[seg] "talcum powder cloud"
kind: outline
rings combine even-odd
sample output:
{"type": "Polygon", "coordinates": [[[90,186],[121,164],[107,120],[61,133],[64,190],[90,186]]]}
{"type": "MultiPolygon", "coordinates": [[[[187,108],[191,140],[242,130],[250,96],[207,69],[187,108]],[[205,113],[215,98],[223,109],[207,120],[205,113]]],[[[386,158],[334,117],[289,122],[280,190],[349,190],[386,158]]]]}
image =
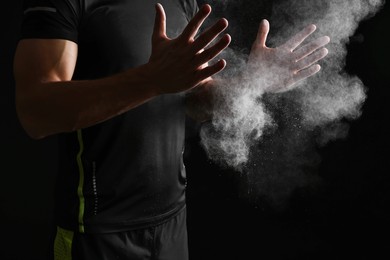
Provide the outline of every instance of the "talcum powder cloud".
{"type": "MultiPolygon", "coordinates": [[[[321,129],[320,143],[339,137],[345,136],[347,129],[346,124],[337,124],[343,119],[356,119],[362,114],[361,108],[366,98],[366,89],[362,82],[357,76],[347,74],[344,70],[347,52],[346,46],[362,20],[375,14],[385,2],[381,0],[296,0],[292,1],[281,1],[273,6],[272,16],[276,17],[271,25],[271,32],[273,27],[279,28],[277,37],[269,37],[267,45],[271,47],[277,46],[309,24],[314,23],[318,28],[311,38],[327,35],[331,37],[331,43],[327,46],[330,54],[320,62],[322,70],[313,77],[300,83],[296,89],[285,94],[278,94],[268,97],[261,90],[262,84],[269,84],[263,80],[270,77],[258,78],[248,77],[235,82],[236,74],[245,69],[246,55],[232,50],[225,51],[224,55],[230,64],[231,69],[224,72],[220,77],[221,87],[215,89],[216,104],[214,108],[212,122],[203,126],[201,130],[201,140],[209,158],[223,165],[239,169],[249,165],[253,166],[257,162],[262,160],[252,148],[259,144],[267,130],[275,129],[280,123],[275,120],[275,113],[269,111],[266,100],[270,101],[277,106],[283,100],[288,100],[290,105],[286,108],[279,108],[285,113],[292,113],[297,120],[289,127],[293,129],[297,125],[305,131],[311,131],[315,129],[321,129]]],[[[270,78],[279,76],[275,74],[270,78]]],[[[271,69],[270,74],[274,73],[271,69]]]]}
{"type": "MultiPolygon", "coordinates": [[[[247,77],[240,81],[235,80],[245,66],[247,58],[247,51],[228,50],[224,54],[230,65],[225,71],[218,76],[222,86],[215,89],[216,104],[214,108],[212,122],[203,125],[201,132],[201,142],[210,159],[225,167],[243,172],[240,176],[241,195],[258,205],[267,201],[273,208],[284,209],[293,192],[300,188],[316,190],[321,181],[317,171],[321,158],[317,151],[317,146],[325,144],[329,141],[347,136],[349,128],[348,121],[356,119],[361,115],[367,89],[357,76],[348,74],[345,70],[347,51],[347,45],[361,21],[374,15],[384,4],[384,0],[279,0],[272,2],[271,30],[267,46],[275,47],[283,43],[293,35],[309,24],[316,24],[318,29],[307,41],[325,35],[331,36],[331,43],[326,46],[329,50],[329,55],[319,63],[323,68],[318,74],[298,84],[295,90],[281,94],[267,94],[262,92],[261,86],[268,83],[268,78],[279,77],[275,72],[270,71],[270,75],[261,78],[247,77]]],[[[236,10],[238,5],[247,5],[252,2],[255,6],[263,2],[247,0],[243,2],[227,0],[222,3],[236,10]]],[[[238,22],[232,22],[230,26],[239,26],[238,22]]],[[[232,28],[236,31],[245,30],[245,28],[232,28]]]]}

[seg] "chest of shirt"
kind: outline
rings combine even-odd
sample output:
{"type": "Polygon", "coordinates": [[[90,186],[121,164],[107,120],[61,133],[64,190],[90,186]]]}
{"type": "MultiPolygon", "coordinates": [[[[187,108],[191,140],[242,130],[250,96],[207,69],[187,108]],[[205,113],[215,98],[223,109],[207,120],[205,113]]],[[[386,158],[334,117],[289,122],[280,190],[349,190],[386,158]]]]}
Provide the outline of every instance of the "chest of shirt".
{"type": "MultiPolygon", "coordinates": [[[[158,1],[143,0],[86,0],[85,4],[83,17],[79,29],[79,60],[81,65],[85,66],[86,62],[95,72],[103,67],[105,67],[102,71],[114,73],[122,69],[141,65],[147,62],[151,53],[151,39],[154,27],[155,13],[155,5],[158,1]]],[[[167,17],[167,33],[168,37],[173,38],[177,37],[183,30],[188,22],[187,14],[178,1],[172,0],[159,1],[163,4],[167,17]]]]}

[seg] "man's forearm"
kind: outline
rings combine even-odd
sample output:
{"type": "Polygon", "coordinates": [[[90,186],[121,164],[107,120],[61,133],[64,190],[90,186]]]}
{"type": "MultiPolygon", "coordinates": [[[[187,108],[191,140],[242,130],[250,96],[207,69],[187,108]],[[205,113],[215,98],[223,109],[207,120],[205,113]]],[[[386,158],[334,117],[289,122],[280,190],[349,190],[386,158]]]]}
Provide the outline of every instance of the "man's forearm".
{"type": "Polygon", "coordinates": [[[123,73],[97,80],[48,82],[31,85],[31,93],[26,95],[17,91],[16,96],[17,111],[22,125],[30,136],[36,139],[42,138],[49,135],[65,132],[69,132],[88,127],[121,114],[144,103],[157,95],[155,87],[150,85],[142,67],[131,69],[123,73]]]}

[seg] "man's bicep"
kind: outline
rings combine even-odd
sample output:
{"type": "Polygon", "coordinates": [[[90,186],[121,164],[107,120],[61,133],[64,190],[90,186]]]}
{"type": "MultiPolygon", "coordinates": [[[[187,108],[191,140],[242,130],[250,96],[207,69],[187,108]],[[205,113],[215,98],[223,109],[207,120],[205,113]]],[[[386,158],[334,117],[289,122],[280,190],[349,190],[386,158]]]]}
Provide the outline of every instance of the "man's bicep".
{"type": "Polygon", "coordinates": [[[27,82],[27,86],[35,83],[51,81],[55,81],[70,80],[74,71],[77,54],[78,30],[83,10],[81,5],[81,1],[75,0],[24,0],[23,13],[23,18],[21,28],[21,40],[18,46],[15,58],[15,75],[17,87],[26,85],[21,83],[27,82]]]}
{"type": "Polygon", "coordinates": [[[72,79],[77,59],[77,44],[69,40],[55,39],[23,39],[18,45],[15,56],[14,67],[15,78],[18,91],[26,91],[34,85],[45,82],[64,81],[68,81],[72,79]]]}

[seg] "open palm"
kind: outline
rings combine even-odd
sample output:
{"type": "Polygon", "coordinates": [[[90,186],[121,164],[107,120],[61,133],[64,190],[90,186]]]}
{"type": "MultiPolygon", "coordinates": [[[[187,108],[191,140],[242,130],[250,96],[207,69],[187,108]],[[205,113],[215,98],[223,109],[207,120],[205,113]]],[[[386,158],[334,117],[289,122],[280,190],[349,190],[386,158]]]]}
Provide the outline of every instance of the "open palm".
{"type": "Polygon", "coordinates": [[[260,25],[257,37],[252,47],[248,63],[248,73],[256,78],[261,79],[261,84],[265,91],[274,93],[287,91],[293,88],[296,83],[317,73],[322,68],[316,63],[328,54],[328,50],[324,46],[329,43],[330,39],[328,36],[324,36],[310,42],[302,46],[301,45],[307,37],[313,33],[316,29],[316,25],[310,25],[291,38],[285,43],[278,47],[274,48],[270,48],[266,46],[266,42],[270,26],[268,20],[263,20],[260,25]]]}

